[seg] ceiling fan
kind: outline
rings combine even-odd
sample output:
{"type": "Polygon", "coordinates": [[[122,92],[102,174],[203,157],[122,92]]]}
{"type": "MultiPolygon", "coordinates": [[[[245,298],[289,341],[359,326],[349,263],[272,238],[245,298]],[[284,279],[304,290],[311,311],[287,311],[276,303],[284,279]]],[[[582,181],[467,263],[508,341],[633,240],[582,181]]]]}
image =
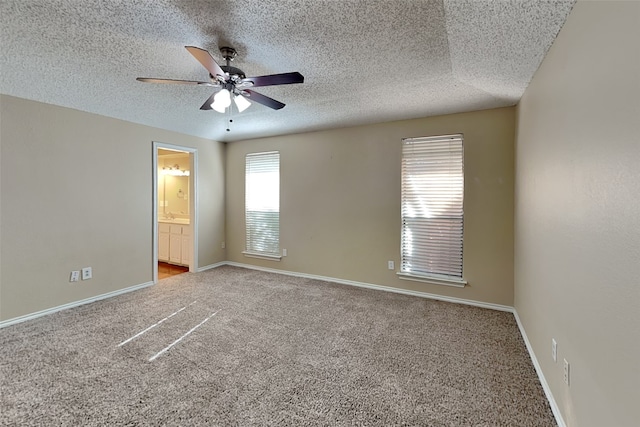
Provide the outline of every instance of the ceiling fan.
{"type": "Polygon", "coordinates": [[[298,72],[294,72],[251,77],[247,77],[243,71],[229,64],[238,55],[234,48],[225,46],[219,49],[227,64],[219,66],[207,50],[192,46],[185,46],[189,53],[205,67],[209,73],[209,81],[195,81],[138,77],[136,80],[143,82],[198,85],[218,88],[219,90],[210,96],[199,109],[204,110],[213,110],[224,113],[231,104],[232,97],[240,113],[250,106],[252,101],[276,110],[283,108],[285,104],[274,99],[249,89],[253,87],[303,83],[304,77],[298,72]]]}

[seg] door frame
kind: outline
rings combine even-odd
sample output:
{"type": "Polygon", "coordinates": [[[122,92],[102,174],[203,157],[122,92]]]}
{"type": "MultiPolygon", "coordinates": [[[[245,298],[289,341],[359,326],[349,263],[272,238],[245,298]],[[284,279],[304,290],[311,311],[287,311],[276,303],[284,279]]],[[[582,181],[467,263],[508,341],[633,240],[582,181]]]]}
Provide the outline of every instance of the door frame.
{"type": "Polygon", "coordinates": [[[153,265],[153,283],[158,283],[158,149],[165,149],[186,152],[190,154],[190,173],[189,178],[190,182],[189,209],[190,223],[192,227],[192,256],[189,265],[189,272],[196,272],[198,268],[198,165],[198,150],[195,148],[153,141],[152,145],[153,149],[152,160],[152,208],[153,234],[152,243],[153,265]]]}

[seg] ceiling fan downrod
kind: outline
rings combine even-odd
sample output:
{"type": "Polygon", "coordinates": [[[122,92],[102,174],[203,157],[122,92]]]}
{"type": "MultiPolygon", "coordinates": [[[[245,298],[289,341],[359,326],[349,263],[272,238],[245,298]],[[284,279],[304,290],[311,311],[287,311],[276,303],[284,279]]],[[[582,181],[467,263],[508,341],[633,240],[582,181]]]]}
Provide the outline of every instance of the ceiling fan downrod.
{"type": "Polygon", "coordinates": [[[235,59],[237,55],[237,51],[233,48],[228,46],[224,46],[219,49],[223,58],[227,64],[220,68],[226,73],[233,78],[233,80],[238,82],[246,77],[245,73],[240,69],[229,64],[235,59]]]}
{"type": "Polygon", "coordinates": [[[225,58],[226,62],[226,65],[229,66],[231,61],[233,61],[237,55],[237,51],[234,48],[226,46],[224,46],[219,49],[224,60],[225,58]]]}

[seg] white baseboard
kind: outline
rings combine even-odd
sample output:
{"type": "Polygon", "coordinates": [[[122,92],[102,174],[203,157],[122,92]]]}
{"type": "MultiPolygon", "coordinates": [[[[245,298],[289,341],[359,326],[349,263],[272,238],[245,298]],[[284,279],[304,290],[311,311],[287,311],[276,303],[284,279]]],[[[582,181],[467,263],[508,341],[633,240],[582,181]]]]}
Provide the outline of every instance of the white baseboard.
{"type": "Polygon", "coordinates": [[[144,288],[153,285],[153,282],[147,282],[145,283],[114,291],[77,301],[58,306],[22,316],[2,321],[0,321],[0,328],[1,328],[33,319],[60,311],[112,297],[144,288]]]}
{"type": "Polygon", "coordinates": [[[200,267],[195,271],[200,272],[201,272],[212,269],[217,268],[221,266],[229,264],[225,261],[223,261],[217,263],[208,265],[206,266],[200,267]]]}
{"type": "Polygon", "coordinates": [[[504,305],[496,304],[445,296],[423,292],[367,283],[330,277],[289,271],[257,266],[229,261],[222,264],[250,269],[258,270],[292,276],[319,280],[331,282],[353,286],[390,292],[455,303],[468,305],[496,310],[500,311],[513,312],[513,307],[504,305]]]}
{"type": "Polygon", "coordinates": [[[558,426],[559,427],[566,427],[566,424],[563,419],[559,408],[554,398],[550,388],[546,380],[541,367],[536,357],[532,347],[529,341],[525,330],[516,310],[514,309],[513,313],[522,336],[531,359],[547,399],[550,405],[558,426]]]}

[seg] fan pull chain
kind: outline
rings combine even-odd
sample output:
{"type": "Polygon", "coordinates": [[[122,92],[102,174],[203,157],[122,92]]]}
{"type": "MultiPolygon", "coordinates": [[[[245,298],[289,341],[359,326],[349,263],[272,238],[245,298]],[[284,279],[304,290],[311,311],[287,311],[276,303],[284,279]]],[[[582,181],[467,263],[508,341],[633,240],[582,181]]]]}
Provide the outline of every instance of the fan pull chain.
{"type": "Polygon", "coordinates": [[[229,106],[228,117],[228,125],[226,129],[227,132],[231,131],[230,130],[231,124],[233,121],[231,118],[233,106],[231,105],[229,106]]]}

